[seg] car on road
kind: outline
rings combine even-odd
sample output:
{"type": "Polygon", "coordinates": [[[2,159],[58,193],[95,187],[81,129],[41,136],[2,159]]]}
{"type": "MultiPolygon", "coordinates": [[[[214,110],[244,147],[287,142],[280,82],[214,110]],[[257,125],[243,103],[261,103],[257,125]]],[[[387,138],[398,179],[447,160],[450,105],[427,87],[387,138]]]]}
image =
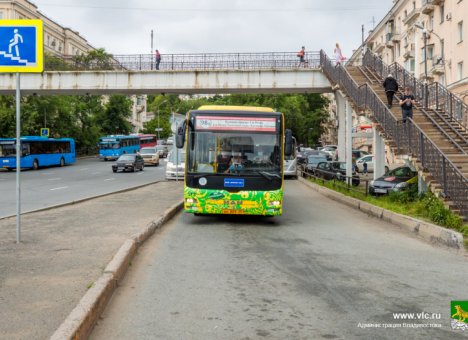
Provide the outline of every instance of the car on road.
{"type": "Polygon", "coordinates": [[[166,141],[166,145],[172,145],[174,144],[174,140],[173,137],[168,137],[166,141]]]}
{"type": "MultiPolygon", "coordinates": [[[[367,165],[367,171],[369,172],[373,172],[374,170],[374,155],[366,155],[356,160],[356,171],[360,173],[364,173],[364,163],[368,164],[367,165]]],[[[385,163],[385,173],[389,172],[389,167],[388,163],[385,163]]]]}
{"type": "Polygon", "coordinates": [[[414,170],[408,166],[401,166],[390,171],[383,176],[377,179],[370,182],[369,187],[369,193],[373,195],[387,194],[393,191],[402,191],[407,189],[414,185],[418,185],[418,173],[414,170]]]}
{"type": "MultiPolygon", "coordinates": [[[[346,162],[332,161],[334,162],[322,162],[318,163],[316,167],[313,171],[313,174],[317,177],[322,178],[328,180],[332,180],[334,179],[346,182],[346,162]]],[[[352,185],[357,187],[360,183],[360,179],[358,174],[354,170],[352,173],[352,185]]]]}
{"type": "Polygon", "coordinates": [[[166,158],[169,152],[168,147],[164,145],[158,145],[155,147],[158,153],[160,158],[166,158]]]}
{"type": "Polygon", "coordinates": [[[159,166],[160,159],[160,155],[158,149],[157,151],[157,147],[145,147],[140,150],[141,157],[143,158],[145,166],[146,165],[150,165],[159,166]]]}
{"type": "Polygon", "coordinates": [[[125,154],[121,156],[117,159],[116,163],[112,165],[112,170],[115,174],[118,170],[136,172],[134,171],[139,170],[143,171],[144,167],[144,161],[141,155],[137,154],[125,154]]]}
{"type": "Polygon", "coordinates": [[[185,166],[185,151],[173,148],[171,152],[169,153],[167,158],[166,173],[166,180],[176,179],[183,180],[184,176],[185,166]]]}

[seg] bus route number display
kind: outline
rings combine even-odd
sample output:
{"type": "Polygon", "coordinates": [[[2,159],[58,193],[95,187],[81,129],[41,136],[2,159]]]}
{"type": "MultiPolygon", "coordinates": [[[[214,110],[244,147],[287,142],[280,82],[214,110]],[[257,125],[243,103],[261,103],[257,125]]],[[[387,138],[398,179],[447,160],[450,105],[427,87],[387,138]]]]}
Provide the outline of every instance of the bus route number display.
{"type": "Polygon", "coordinates": [[[195,130],[203,130],[207,131],[211,130],[234,131],[251,131],[272,132],[276,131],[276,118],[244,117],[214,116],[197,116],[195,130]]]}

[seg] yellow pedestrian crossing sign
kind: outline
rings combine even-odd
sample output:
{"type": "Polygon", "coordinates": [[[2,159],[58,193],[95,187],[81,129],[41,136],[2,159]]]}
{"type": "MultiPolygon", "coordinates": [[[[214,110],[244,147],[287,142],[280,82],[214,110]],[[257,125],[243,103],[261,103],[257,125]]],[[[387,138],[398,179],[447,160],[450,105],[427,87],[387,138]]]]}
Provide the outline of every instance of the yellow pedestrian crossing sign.
{"type": "Polygon", "coordinates": [[[50,132],[49,128],[41,128],[41,131],[40,136],[43,137],[49,137],[49,132],[50,132]]]}
{"type": "Polygon", "coordinates": [[[0,72],[43,72],[43,24],[41,20],[0,20],[0,72]]]}

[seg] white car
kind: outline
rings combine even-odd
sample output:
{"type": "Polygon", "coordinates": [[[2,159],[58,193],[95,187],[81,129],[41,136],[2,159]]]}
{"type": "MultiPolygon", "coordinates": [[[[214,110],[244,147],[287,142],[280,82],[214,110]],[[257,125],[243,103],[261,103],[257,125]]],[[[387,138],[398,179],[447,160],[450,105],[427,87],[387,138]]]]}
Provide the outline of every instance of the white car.
{"type": "MultiPolygon", "coordinates": [[[[373,172],[374,170],[374,155],[366,155],[356,160],[356,171],[360,173],[364,173],[364,163],[367,163],[367,172],[373,172]]],[[[386,174],[389,170],[389,166],[386,162],[385,165],[385,172],[386,174]]]]}
{"type": "Polygon", "coordinates": [[[185,150],[180,150],[173,148],[169,154],[167,158],[166,175],[166,179],[169,180],[177,179],[182,180],[184,179],[185,163],[185,150]],[[177,157],[178,159],[178,165],[177,162],[177,157]]]}

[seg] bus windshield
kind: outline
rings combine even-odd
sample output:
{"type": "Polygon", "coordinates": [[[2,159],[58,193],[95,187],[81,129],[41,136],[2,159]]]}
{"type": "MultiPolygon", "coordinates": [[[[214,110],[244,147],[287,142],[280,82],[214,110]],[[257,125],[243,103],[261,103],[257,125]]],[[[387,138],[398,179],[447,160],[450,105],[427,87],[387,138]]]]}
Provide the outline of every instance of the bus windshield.
{"type": "Polygon", "coordinates": [[[187,173],[211,173],[216,174],[233,173],[231,165],[234,163],[239,164],[237,172],[243,175],[255,174],[256,175],[260,172],[265,172],[279,176],[281,169],[281,158],[279,136],[275,133],[228,132],[194,131],[190,132],[188,149],[189,153],[187,168],[187,173]]]}

